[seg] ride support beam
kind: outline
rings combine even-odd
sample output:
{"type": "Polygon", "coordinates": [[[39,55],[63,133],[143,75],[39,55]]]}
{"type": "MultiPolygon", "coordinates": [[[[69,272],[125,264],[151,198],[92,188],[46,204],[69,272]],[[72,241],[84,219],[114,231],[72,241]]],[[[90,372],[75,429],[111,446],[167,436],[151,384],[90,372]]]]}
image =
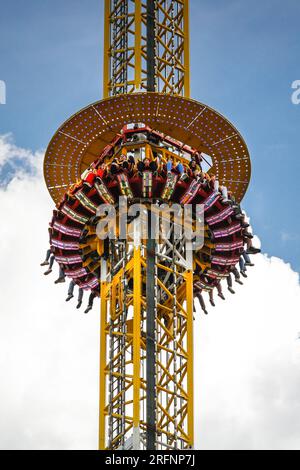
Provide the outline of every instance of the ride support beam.
{"type": "Polygon", "coordinates": [[[190,96],[189,23],[189,1],[175,0],[134,0],[105,0],[104,56],[103,75],[104,98],[117,95],[142,91],[154,91],[188,97],[190,96]]]}
{"type": "Polygon", "coordinates": [[[155,344],[156,340],[155,336],[156,316],[156,298],[155,275],[156,255],[155,257],[156,242],[151,235],[151,217],[152,213],[148,209],[148,234],[146,256],[147,263],[146,270],[146,312],[147,316],[146,323],[146,364],[147,396],[146,400],[147,412],[147,450],[155,450],[156,436],[156,351],[155,344]]]}
{"type": "Polygon", "coordinates": [[[155,0],[147,0],[147,91],[151,92],[155,92],[155,81],[156,69],[155,48],[156,44],[155,37],[155,27],[156,29],[155,20],[155,0]]]}

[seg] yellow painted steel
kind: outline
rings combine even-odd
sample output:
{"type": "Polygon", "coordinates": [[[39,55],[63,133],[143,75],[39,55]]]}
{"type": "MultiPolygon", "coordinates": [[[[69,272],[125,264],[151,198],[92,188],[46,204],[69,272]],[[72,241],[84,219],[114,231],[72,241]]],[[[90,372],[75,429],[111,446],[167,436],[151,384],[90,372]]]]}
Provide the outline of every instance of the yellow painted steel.
{"type": "MultiPolygon", "coordinates": [[[[146,383],[145,373],[146,357],[145,341],[146,337],[145,322],[147,311],[145,292],[145,270],[147,266],[147,258],[142,244],[127,252],[131,254],[124,267],[115,274],[110,282],[101,283],[101,319],[100,384],[99,449],[119,449],[128,441],[134,430],[140,435],[146,432],[147,426],[144,410],[146,383]],[[127,311],[126,332],[119,327],[124,300],[127,311]],[[132,288],[128,290],[123,300],[122,279],[132,279],[132,288]],[[108,347],[113,338],[124,340],[124,349],[108,347]],[[123,431],[115,432],[112,437],[109,432],[110,420],[114,420],[114,430],[123,422],[123,431]],[[123,384],[109,389],[110,380],[123,380],[123,384]],[[123,357],[125,365],[120,366],[123,357]]],[[[156,264],[163,279],[163,272],[180,278],[175,304],[176,308],[175,318],[173,309],[174,301],[171,291],[157,279],[158,288],[167,293],[166,299],[157,304],[157,316],[156,320],[157,342],[156,346],[157,354],[156,362],[157,378],[157,420],[156,429],[160,440],[175,448],[187,449],[193,446],[193,343],[192,335],[193,311],[193,272],[179,265],[173,270],[161,262],[156,264]]],[[[158,449],[165,449],[161,445],[158,449]]]]}
{"type": "Polygon", "coordinates": [[[105,370],[106,366],[106,350],[107,346],[106,339],[107,308],[107,282],[101,282],[100,287],[101,300],[100,309],[100,375],[99,398],[99,450],[103,450],[106,448],[105,441],[106,436],[105,425],[105,418],[106,396],[106,374],[105,370]]]}
{"type": "Polygon", "coordinates": [[[187,415],[188,419],[187,428],[189,439],[189,443],[190,447],[194,447],[194,382],[193,357],[194,353],[193,338],[193,274],[191,270],[186,273],[186,300],[187,322],[187,353],[188,357],[187,366],[187,380],[188,400],[187,415]]]}
{"type": "Polygon", "coordinates": [[[136,429],[140,424],[140,401],[141,393],[140,389],[141,385],[140,373],[141,349],[141,282],[141,253],[139,247],[135,247],[133,257],[134,265],[133,282],[134,280],[133,307],[134,311],[133,320],[133,425],[136,429]]]}
{"type": "Polygon", "coordinates": [[[142,4],[141,0],[135,0],[135,67],[134,71],[135,75],[135,91],[140,90],[142,85],[142,4]]]}
{"type": "Polygon", "coordinates": [[[104,43],[103,66],[103,97],[108,98],[110,94],[109,88],[110,72],[110,8],[111,0],[104,0],[104,43]]]}
{"type": "Polygon", "coordinates": [[[189,0],[183,2],[184,6],[184,68],[185,72],[184,77],[184,95],[186,98],[190,98],[190,32],[189,27],[190,29],[189,8],[189,0]]]}
{"type": "MultiPolygon", "coordinates": [[[[145,274],[148,266],[142,239],[140,246],[134,246],[127,259],[126,266],[118,271],[109,282],[101,282],[100,366],[99,431],[99,449],[121,449],[137,431],[138,440],[147,430],[145,410],[146,392],[146,325],[147,309],[145,293],[145,274]],[[121,317],[123,308],[127,311],[125,331],[121,324],[121,317]],[[115,389],[109,388],[113,380],[118,384],[115,389]],[[132,280],[132,290],[124,288],[132,280]],[[108,344],[119,344],[124,346],[113,347],[108,344]]],[[[193,371],[193,272],[179,265],[169,266],[157,259],[156,268],[161,274],[156,280],[157,287],[166,296],[157,302],[156,321],[156,378],[157,395],[156,402],[156,430],[159,441],[158,449],[175,448],[187,449],[194,446],[193,371]],[[163,274],[180,279],[175,300],[172,291],[161,281],[163,274]]],[[[147,90],[146,43],[146,3],[139,0],[132,2],[105,1],[103,88],[104,98],[123,93],[130,93],[147,90]]],[[[165,94],[179,95],[189,98],[190,90],[189,1],[155,0],[156,90],[165,94]]],[[[152,150],[162,152],[162,161],[167,161],[171,154],[168,150],[146,145],[146,156],[152,159],[152,150]]],[[[171,155],[176,160],[181,161],[181,156],[171,155]]],[[[129,145],[126,152],[132,149],[129,145]]]]}
{"type": "MultiPolygon", "coordinates": [[[[122,1],[104,0],[105,8],[103,86],[103,92],[104,98],[120,94],[147,90],[147,37],[146,29],[147,25],[147,4],[141,0],[130,1],[126,0],[122,1]]],[[[156,45],[155,62],[156,91],[187,97],[190,97],[190,57],[189,26],[189,0],[155,0],[155,41],[156,45]]]]}

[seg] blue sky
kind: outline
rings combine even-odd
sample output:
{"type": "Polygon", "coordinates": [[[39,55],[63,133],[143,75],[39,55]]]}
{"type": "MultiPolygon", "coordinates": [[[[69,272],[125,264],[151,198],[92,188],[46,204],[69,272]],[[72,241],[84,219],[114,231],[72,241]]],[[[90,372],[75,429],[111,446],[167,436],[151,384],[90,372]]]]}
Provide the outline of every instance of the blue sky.
{"type": "MultiPolygon", "coordinates": [[[[191,0],[191,27],[192,97],[213,107],[230,119],[243,135],[251,153],[253,170],[251,185],[243,204],[251,217],[252,225],[262,241],[263,251],[289,261],[296,270],[300,271],[299,227],[299,164],[300,107],[291,103],[292,82],[300,78],[299,62],[300,50],[299,18],[300,0],[263,0],[236,0],[191,0]]],[[[12,132],[17,145],[35,150],[45,148],[53,133],[64,120],[82,107],[100,98],[102,94],[102,42],[103,30],[102,1],[58,0],[21,0],[14,2],[1,2],[0,31],[0,80],[5,80],[7,87],[7,104],[0,107],[0,134],[12,132]]]]}

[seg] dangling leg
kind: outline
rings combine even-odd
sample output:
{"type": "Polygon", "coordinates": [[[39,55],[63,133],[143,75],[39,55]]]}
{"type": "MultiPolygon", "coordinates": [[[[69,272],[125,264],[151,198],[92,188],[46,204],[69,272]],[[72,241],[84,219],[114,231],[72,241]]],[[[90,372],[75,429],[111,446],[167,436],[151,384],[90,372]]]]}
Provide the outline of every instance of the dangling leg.
{"type": "Polygon", "coordinates": [[[73,294],[74,292],[75,282],[72,280],[71,280],[69,285],[67,299],[66,297],[66,302],[70,301],[74,296],[73,294]]]}
{"type": "Polygon", "coordinates": [[[213,293],[214,294],[213,290],[210,290],[209,293],[209,297],[210,303],[214,308],[215,306],[214,297],[213,293]]]}
{"type": "Polygon", "coordinates": [[[220,280],[219,282],[216,287],[217,287],[218,295],[221,299],[225,300],[225,298],[223,294],[221,282],[220,280]]]}
{"type": "Polygon", "coordinates": [[[48,270],[43,274],[46,275],[47,275],[51,273],[52,272],[52,268],[55,260],[55,257],[53,253],[50,257],[50,261],[48,270]]]}
{"type": "Polygon", "coordinates": [[[238,284],[243,285],[243,283],[240,279],[240,274],[237,268],[235,266],[232,271],[233,275],[234,273],[235,280],[238,284]]]}
{"type": "Polygon", "coordinates": [[[65,277],[64,270],[61,266],[60,264],[59,267],[59,276],[57,280],[56,279],[55,284],[64,283],[65,281],[65,277]]]}
{"type": "Polygon", "coordinates": [[[171,173],[173,167],[173,163],[172,160],[168,160],[167,165],[166,163],[167,172],[170,173],[171,173]]]}
{"type": "Polygon", "coordinates": [[[222,199],[222,203],[227,204],[229,203],[228,194],[228,190],[226,186],[223,186],[219,189],[221,189],[222,199]]]}
{"type": "Polygon", "coordinates": [[[242,255],[243,258],[245,262],[245,266],[248,266],[253,267],[254,265],[254,263],[252,263],[250,257],[246,252],[245,250],[242,255]]]}
{"type": "Polygon", "coordinates": [[[45,261],[40,264],[40,266],[44,266],[49,265],[49,261],[51,254],[51,249],[48,249],[46,255],[45,261]]]}
{"type": "Polygon", "coordinates": [[[76,308],[78,309],[80,308],[82,304],[83,294],[83,289],[81,288],[79,288],[78,295],[78,303],[76,308]]]}
{"type": "Polygon", "coordinates": [[[93,303],[95,296],[95,295],[92,291],[89,297],[88,305],[84,313],[86,314],[89,313],[90,309],[91,311],[93,307],[93,303]]]}
{"type": "Polygon", "coordinates": [[[232,294],[235,294],[235,292],[232,287],[233,283],[232,282],[232,277],[230,273],[227,277],[227,281],[228,289],[232,294]]]}
{"type": "Polygon", "coordinates": [[[200,292],[195,296],[198,298],[201,308],[206,315],[208,315],[208,313],[206,309],[206,307],[202,294],[200,292]]]}
{"type": "Polygon", "coordinates": [[[181,162],[179,163],[178,164],[176,168],[177,170],[180,174],[180,180],[184,181],[184,180],[188,179],[188,175],[185,173],[185,169],[182,163],[181,162]]]}
{"type": "Polygon", "coordinates": [[[243,256],[240,256],[239,263],[240,272],[243,277],[247,278],[246,270],[247,272],[247,270],[243,256]]]}
{"type": "Polygon", "coordinates": [[[219,181],[218,180],[214,180],[214,191],[216,192],[220,191],[219,190],[220,185],[219,187],[219,181]]]}
{"type": "Polygon", "coordinates": [[[252,242],[253,235],[252,238],[251,236],[250,238],[248,233],[247,244],[247,249],[246,254],[257,254],[261,252],[261,250],[257,248],[253,247],[252,242]]]}

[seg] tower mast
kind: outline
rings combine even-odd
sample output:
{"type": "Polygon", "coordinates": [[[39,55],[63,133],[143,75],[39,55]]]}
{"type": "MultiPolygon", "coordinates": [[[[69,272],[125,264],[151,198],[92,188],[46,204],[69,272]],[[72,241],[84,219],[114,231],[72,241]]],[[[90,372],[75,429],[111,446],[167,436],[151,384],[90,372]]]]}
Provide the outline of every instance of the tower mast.
{"type": "Polygon", "coordinates": [[[103,92],[104,98],[111,96],[138,91],[155,91],[183,96],[188,98],[190,94],[190,62],[189,39],[189,1],[175,0],[147,0],[143,2],[139,0],[105,0],[104,55],[104,63],[103,92]]]}
{"type": "MultiPolygon", "coordinates": [[[[99,449],[111,448],[156,449],[189,448],[193,444],[192,320],[192,265],[185,264],[179,276],[175,251],[182,260],[187,256],[186,245],[168,247],[159,245],[160,254],[155,240],[151,236],[150,211],[148,211],[148,235],[144,246],[135,248],[131,255],[126,254],[128,247],[121,250],[125,258],[116,260],[123,265],[123,283],[118,291],[120,272],[102,284],[101,305],[100,406],[99,449]],[[126,286],[126,272],[133,260],[133,293],[129,295],[126,286]],[[132,319],[132,338],[126,337],[124,332],[128,331],[130,303],[133,308],[132,319]],[[163,289],[160,285],[158,270],[166,281],[167,295],[163,295],[163,289]],[[116,309],[121,307],[122,302],[126,303],[123,313],[116,318],[116,309]],[[166,249],[171,257],[169,261],[161,261],[166,249]],[[126,359],[127,349],[131,349],[132,361],[126,359]],[[132,403],[126,390],[132,388],[132,403]],[[132,416],[126,411],[132,409],[132,416]],[[102,361],[108,356],[107,363],[102,361]],[[169,311],[169,320],[165,318],[169,311]],[[176,291],[180,287],[181,293],[176,291]]],[[[105,0],[104,82],[104,97],[143,91],[158,92],[189,97],[189,40],[188,1],[155,0],[139,1],[105,0]]],[[[119,251],[113,243],[111,247],[114,257],[119,251]]]]}

